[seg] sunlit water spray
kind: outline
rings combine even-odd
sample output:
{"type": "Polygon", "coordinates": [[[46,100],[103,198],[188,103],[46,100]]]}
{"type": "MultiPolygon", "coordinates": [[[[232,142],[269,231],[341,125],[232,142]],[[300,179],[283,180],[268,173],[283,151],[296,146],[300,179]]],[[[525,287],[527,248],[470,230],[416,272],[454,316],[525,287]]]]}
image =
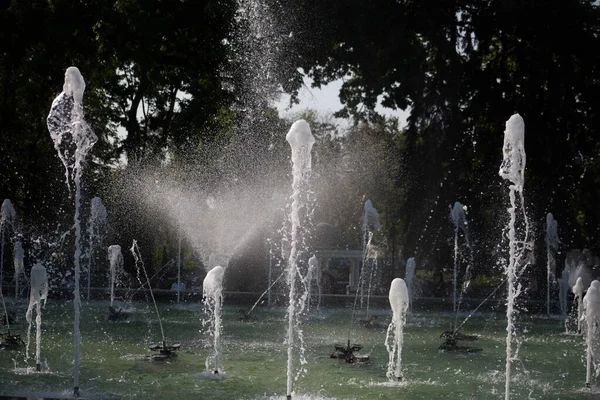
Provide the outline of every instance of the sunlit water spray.
{"type": "Polygon", "coordinates": [[[221,319],[222,315],[223,287],[224,268],[220,266],[214,266],[207,274],[203,282],[203,299],[205,312],[209,318],[204,324],[208,324],[208,332],[209,336],[212,340],[213,350],[213,355],[206,358],[206,371],[213,371],[215,375],[219,374],[220,364],[220,341],[222,324],[221,319]]]}
{"type": "Polygon", "coordinates": [[[506,123],[506,127],[503,148],[503,160],[499,171],[499,175],[510,182],[509,189],[510,206],[508,210],[510,217],[508,228],[509,250],[509,259],[505,271],[507,278],[508,293],[507,300],[507,323],[505,389],[505,400],[510,399],[510,386],[511,364],[513,358],[512,347],[515,330],[514,324],[515,314],[515,302],[521,291],[521,286],[518,279],[525,267],[522,263],[525,253],[531,247],[528,242],[529,226],[525,210],[523,192],[525,172],[526,157],[524,145],[524,120],[516,113],[506,123]],[[520,224],[524,225],[524,232],[517,232],[517,216],[520,224]]]}
{"type": "Polygon", "coordinates": [[[405,281],[400,278],[395,278],[391,284],[389,292],[389,300],[393,315],[391,322],[388,326],[385,343],[388,354],[388,363],[386,376],[391,380],[395,379],[398,381],[402,380],[402,353],[404,333],[404,328],[406,321],[406,316],[409,306],[409,299],[408,290],[405,281]]]}
{"type": "Polygon", "coordinates": [[[35,306],[36,314],[36,370],[41,372],[41,361],[40,357],[41,349],[41,327],[42,321],[41,314],[42,301],[45,303],[47,299],[49,287],[48,286],[48,278],[46,268],[39,262],[31,268],[30,284],[31,288],[28,308],[26,314],[26,318],[28,325],[26,351],[26,357],[29,357],[30,334],[32,322],[32,314],[35,306]]]}
{"type": "Polygon", "coordinates": [[[74,288],[74,396],[79,397],[79,365],[80,329],[79,325],[81,304],[80,291],[81,230],[80,221],[81,179],[83,172],[83,165],[88,153],[98,139],[84,119],[83,105],[82,103],[85,84],[83,77],[76,67],[70,67],[66,70],[63,90],[53,101],[47,120],[48,129],[59,157],[65,168],[65,176],[67,185],[70,191],[69,176],[71,171],[75,186],[75,210],[74,221],[75,225],[74,288]]]}
{"type": "Polygon", "coordinates": [[[311,150],[315,140],[307,122],[303,120],[298,120],[291,127],[286,137],[292,151],[292,174],[293,178],[292,185],[292,203],[290,216],[291,224],[291,245],[287,269],[287,281],[289,288],[289,304],[287,312],[288,321],[287,340],[287,398],[291,400],[293,381],[293,352],[295,335],[299,338],[300,354],[300,364],[305,364],[302,332],[299,328],[299,317],[305,306],[306,296],[297,296],[296,291],[296,281],[303,278],[298,264],[304,260],[300,259],[303,231],[301,211],[303,208],[306,216],[308,181],[311,171],[311,150]]]}
{"type": "Polygon", "coordinates": [[[576,313],[577,317],[577,333],[580,334],[582,329],[581,324],[582,318],[584,314],[583,301],[584,294],[585,288],[582,277],[578,277],[575,284],[572,289],[574,296],[574,300],[576,303],[577,309],[576,313]]]}

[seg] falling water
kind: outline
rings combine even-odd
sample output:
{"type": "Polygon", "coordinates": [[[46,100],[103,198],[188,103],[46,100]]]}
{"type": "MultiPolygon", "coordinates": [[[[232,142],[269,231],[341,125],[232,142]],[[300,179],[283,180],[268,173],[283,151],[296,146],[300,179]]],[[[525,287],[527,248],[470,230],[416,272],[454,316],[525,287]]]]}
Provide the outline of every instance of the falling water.
{"type": "Polygon", "coordinates": [[[107,220],[107,212],[100,197],[93,197],[91,204],[91,212],[88,229],[89,237],[89,246],[87,278],[87,300],[90,300],[91,280],[91,270],[93,265],[94,255],[94,247],[95,239],[99,239],[100,245],[102,245],[100,231],[103,225],[105,225],[107,220]]]}
{"type": "MultiPolygon", "coordinates": [[[[288,347],[287,352],[287,399],[292,398],[294,328],[298,323],[298,316],[303,310],[304,304],[296,298],[296,279],[301,275],[298,264],[301,241],[301,232],[302,228],[300,212],[302,208],[307,206],[305,199],[309,177],[311,170],[311,150],[315,140],[307,122],[303,120],[298,120],[291,127],[286,137],[292,151],[292,171],[293,179],[292,186],[293,192],[290,218],[291,222],[291,246],[287,269],[287,282],[289,286],[289,304],[287,312],[288,320],[287,343],[288,347]]],[[[302,336],[299,330],[297,335],[300,339],[301,358],[300,362],[304,364],[302,336]]]]}
{"type": "Polygon", "coordinates": [[[559,299],[561,316],[565,321],[565,325],[568,311],[568,295],[570,288],[568,283],[569,279],[569,272],[567,268],[564,268],[560,279],[559,280],[559,299]]]}
{"type": "Polygon", "coordinates": [[[509,247],[509,260],[506,270],[508,290],[507,305],[506,371],[505,394],[505,400],[510,399],[510,375],[511,369],[513,336],[515,332],[514,322],[515,301],[522,289],[517,279],[524,270],[517,270],[521,265],[522,259],[525,251],[530,245],[528,241],[529,227],[524,205],[523,190],[526,159],[524,144],[524,123],[522,117],[515,113],[506,123],[503,150],[503,160],[499,171],[499,175],[510,182],[509,190],[510,206],[508,210],[510,217],[508,229],[509,247]],[[518,213],[525,226],[525,233],[519,238],[516,228],[518,213]],[[517,209],[517,195],[520,200],[520,205],[517,209]]]}
{"type": "Polygon", "coordinates": [[[220,346],[222,303],[223,296],[222,295],[223,288],[222,283],[224,275],[224,269],[220,266],[216,266],[208,272],[203,282],[203,295],[205,311],[209,316],[209,327],[208,331],[213,340],[213,356],[206,359],[206,370],[211,371],[211,357],[214,361],[213,374],[219,374],[220,346]]]}
{"type": "Polygon", "coordinates": [[[119,273],[123,271],[123,258],[121,250],[121,246],[117,245],[112,245],[108,247],[108,252],[109,268],[110,272],[109,276],[110,284],[110,304],[112,308],[114,301],[114,290],[119,273]]]}
{"type": "Polygon", "coordinates": [[[24,266],[24,250],[20,241],[16,241],[14,245],[13,255],[14,260],[15,278],[14,276],[16,286],[15,291],[15,300],[18,300],[19,292],[19,285],[20,275],[25,273],[24,266]]]}
{"type": "Polygon", "coordinates": [[[389,294],[389,299],[393,314],[392,320],[388,327],[386,337],[385,344],[389,355],[388,366],[386,376],[390,379],[396,378],[399,382],[402,378],[402,364],[403,331],[406,320],[406,315],[409,305],[408,289],[404,280],[400,278],[395,278],[391,284],[389,294]]]}
{"type": "Polygon", "coordinates": [[[42,301],[46,302],[48,294],[48,279],[46,269],[39,261],[37,264],[32,267],[31,272],[30,281],[31,287],[29,305],[26,314],[26,319],[28,323],[26,355],[27,359],[29,356],[29,351],[30,335],[32,320],[32,314],[34,306],[36,307],[36,370],[40,372],[41,368],[40,352],[41,346],[41,309],[42,301]]]}
{"type": "Polygon", "coordinates": [[[65,168],[66,183],[70,191],[69,178],[69,171],[72,170],[72,176],[75,183],[75,214],[74,218],[75,230],[75,247],[74,262],[75,266],[74,311],[74,396],[79,397],[79,360],[80,330],[79,326],[81,301],[80,292],[81,229],[80,222],[81,179],[83,172],[83,165],[87,155],[98,139],[85,121],[82,102],[85,83],[81,74],[76,67],[70,67],[66,70],[63,90],[53,101],[47,120],[48,129],[59,157],[65,168]]]}
{"type": "Polygon", "coordinates": [[[557,231],[557,222],[554,218],[552,213],[548,213],[546,220],[546,235],[547,257],[547,315],[550,316],[550,303],[551,285],[555,280],[555,275],[554,277],[556,266],[555,255],[559,242],[557,231]]]}

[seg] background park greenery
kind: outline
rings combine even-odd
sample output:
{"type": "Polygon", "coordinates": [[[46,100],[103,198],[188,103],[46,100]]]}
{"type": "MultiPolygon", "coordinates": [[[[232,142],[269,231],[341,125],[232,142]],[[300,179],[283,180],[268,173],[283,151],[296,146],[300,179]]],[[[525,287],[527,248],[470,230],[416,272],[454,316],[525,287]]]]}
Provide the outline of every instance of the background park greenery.
{"type": "MultiPolygon", "coordinates": [[[[452,264],[452,231],[448,205],[458,201],[466,205],[475,252],[474,272],[492,272],[505,253],[500,246],[507,207],[506,185],[498,175],[505,122],[516,111],[525,119],[527,163],[525,190],[528,214],[537,238],[532,260],[541,276],[545,274],[544,235],[547,211],[558,219],[562,250],[586,247],[599,252],[600,202],[600,5],[588,0],[535,1],[415,0],[396,1],[318,0],[266,0],[259,2],[228,0],[171,1],[111,0],[1,0],[0,13],[0,197],[12,199],[20,219],[19,230],[27,239],[42,236],[52,242],[72,226],[73,201],[64,182],[64,173],[44,122],[53,99],[61,90],[66,67],[76,65],[87,83],[84,101],[87,118],[99,139],[85,168],[85,202],[99,195],[108,209],[110,227],[105,241],[125,244],[136,238],[151,268],[156,270],[177,252],[177,227],[158,211],[128,197],[127,189],[142,170],[176,177],[192,186],[209,186],[217,182],[242,182],[269,176],[275,181],[289,180],[290,164],[285,134],[292,122],[279,117],[271,102],[277,89],[297,95],[306,73],[316,86],[343,79],[340,97],[344,107],[335,116],[350,120],[349,128],[342,128],[331,119],[311,112],[305,113],[318,140],[313,155],[315,202],[314,223],[328,222],[344,233],[350,243],[360,243],[360,219],[365,198],[371,200],[382,216],[383,230],[376,237],[388,260],[415,256],[420,267],[438,271],[452,264]],[[390,108],[411,109],[406,128],[375,113],[377,101],[390,108]],[[262,10],[259,30],[252,11],[262,10]]],[[[264,252],[264,238],[269,235],[267,225],[253,243],[264,252]]],[[[186,268],[197,264],[197,256],[187,249],[186,268]]],[[[259,255],[247,263],[265,263],[259,255]]]]}

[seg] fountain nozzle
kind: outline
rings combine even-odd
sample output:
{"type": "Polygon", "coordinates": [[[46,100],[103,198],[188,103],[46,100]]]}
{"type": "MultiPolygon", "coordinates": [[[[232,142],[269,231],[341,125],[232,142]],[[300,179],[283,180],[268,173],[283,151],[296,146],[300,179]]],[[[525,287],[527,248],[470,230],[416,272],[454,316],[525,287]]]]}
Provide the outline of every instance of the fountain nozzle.
{"type": "Polygon", "coordinates": [[[36,371],[39,372],[41,371],[41,365],[42,364],[38,363],[36,365],[36,371]]]}
{"type": "Polygon", "coordinates": [[[218,375],[219,373],[218,369],[217,371],[216,369],[214,372],[214,375],[218,375]]]}
{"type": "Polygon", "coordinates": [[[75,398],[79,398],[80,396],[79,387],[75,386],[77,387],[74,387],[74,391],[73,393],[75,398]]]}
{"type": "Polygon", "coordinates": [[[586,382],[585,384],[586,388],[589,388],[587,389],[591,388],[591,383],[590,382],[586,382]]]}

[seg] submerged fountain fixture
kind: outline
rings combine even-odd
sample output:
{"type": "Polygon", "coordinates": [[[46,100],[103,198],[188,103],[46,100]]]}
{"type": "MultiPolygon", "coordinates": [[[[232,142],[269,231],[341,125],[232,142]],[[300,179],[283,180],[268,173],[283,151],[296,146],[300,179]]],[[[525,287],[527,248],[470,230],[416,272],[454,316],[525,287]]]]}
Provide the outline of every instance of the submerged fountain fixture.
{"type": "Polygon", "coordinates": [[[222,283],[224,275],[224,268],[220,266],[214,266],[207,274],[203,282],[203,301],[205,309],[205,313],[209,315],[209,320],[205,322],[209,324],[208,330],[209,335],[212,339],[213,351],[212,357],[207,357],[206,362],[206,371],[213,370],[215,375],[219,374],[220,362],[220,340],[222,324],[221,322],[223,295],[223,287],[222,283]],[[211,358],[214,362],[211,369],[211,358]]]}
{"type": "MultiPolygon", "coordinates": [[[[306,196],[308,187],[308,182],[311,171],[311,150],[315,140],[307,122],[303,120],[298,120],[291,127],[286,137],[292,151],[292,188],[293,192],[290,218],[291,222],[291,246],[287,269],[287,283],[289,287],[289,303],[287,313],[288,322],[287,337],[287,399],[292,399],[293,373],[293,353],[295,334],[295,329],[299,324],[298,318],[305,305],[300,295],[298,300],[296,292],[296,282],[302,275],[299,267],[302,241],[303,222],[301,218],[301,209],[307,206],[306,196]]],[[[300,360],[301,364],[305,363],[303,352],[302,334],[298,330],[297,335],[300,341],[300,360]]]]}
{"type": "Polygon", "coordinates": [[[48,284],[48,278],[46,269],[39,261],[31,268],[30,284],[31,288],[28,308],[26,314],[26,319],[28,323],[27,339],[26,354],[28,359],[31,327],[32,323],[32,315],[35,306],[36,316],[36,370],[41,372],[41,361],[40,357],[41,347],[41,325],[42,321],[41,316],[41,311],[42,303],[47,301],[49,287],[48,284]]]}
{"type": "Polygon", "coordinates": [[[85,88],[85,82],[79,70],[75,67],[69,67],[65,73],[65,78],[62,92],[53,100],[47,120],[48,129],[59,157],[65,168],[65,176],[67,185],[70,191],[69,177],[71,171],[75,186],[75,208],[74,223],[75,227],[74,282],[74,370],[74,396],[79,398],[79,378],[80,316],[81,299],[80,294],[81,231],[80,216],[81,188],[81,180],[83,173],[83,166],[88,153],[96,142],[97,138],[85,120],[82,101],[85,88]]]}
{"type": "Polygon", "coordinates": [[[391,284],[389,292],[389,300],[393,315],[387,331],[385,343],[388,354],[388,364],[386,376],[390,379],[402,380],[402,353],[404,338],[404,326],[406,322],[406,316],[409,305],[409,297],[407,287],[405,281],[400,278],[395,278],[391,284]]]}
{"type": "Polygon", "coordinates": [[[551,286],[555,279],[555,271],[556,267],[555,254],[560,242],[557,231],[558,222],[554,218],[552,213],[548,213],[546,220],[546,235],[547,257],[547,315],[550,316],[550,302],[551,286]]]}
{"type": "Polygon", "coordinates": [[[529,225],[525,209],[523,193],[526,159],[524,144],[524,121],[520,115],[514,114],[506,123],[506,127],[503,148],[503,160],[499,170],[499,175],[504,179],[510,182],[509,189],[510,206],[508,210],[510,217],[508,228],[509,250],[509,259],[505,271],[507,278],[508,291],[506,312],[507,320],[505,389],[505,400],[510,399],[510,386],[511,364],[513,355],[512,351],[513,337],[515,333],[515,301],[521,292],[521,288],[517,281],[526,266],[522,264],[525,253],[530,247],[528,241],[529,225]],[[526,229],[524,233],[517,232],[517,216],[526,229]],[[519,200],[517,205],[517,196],[519,200]]]}

